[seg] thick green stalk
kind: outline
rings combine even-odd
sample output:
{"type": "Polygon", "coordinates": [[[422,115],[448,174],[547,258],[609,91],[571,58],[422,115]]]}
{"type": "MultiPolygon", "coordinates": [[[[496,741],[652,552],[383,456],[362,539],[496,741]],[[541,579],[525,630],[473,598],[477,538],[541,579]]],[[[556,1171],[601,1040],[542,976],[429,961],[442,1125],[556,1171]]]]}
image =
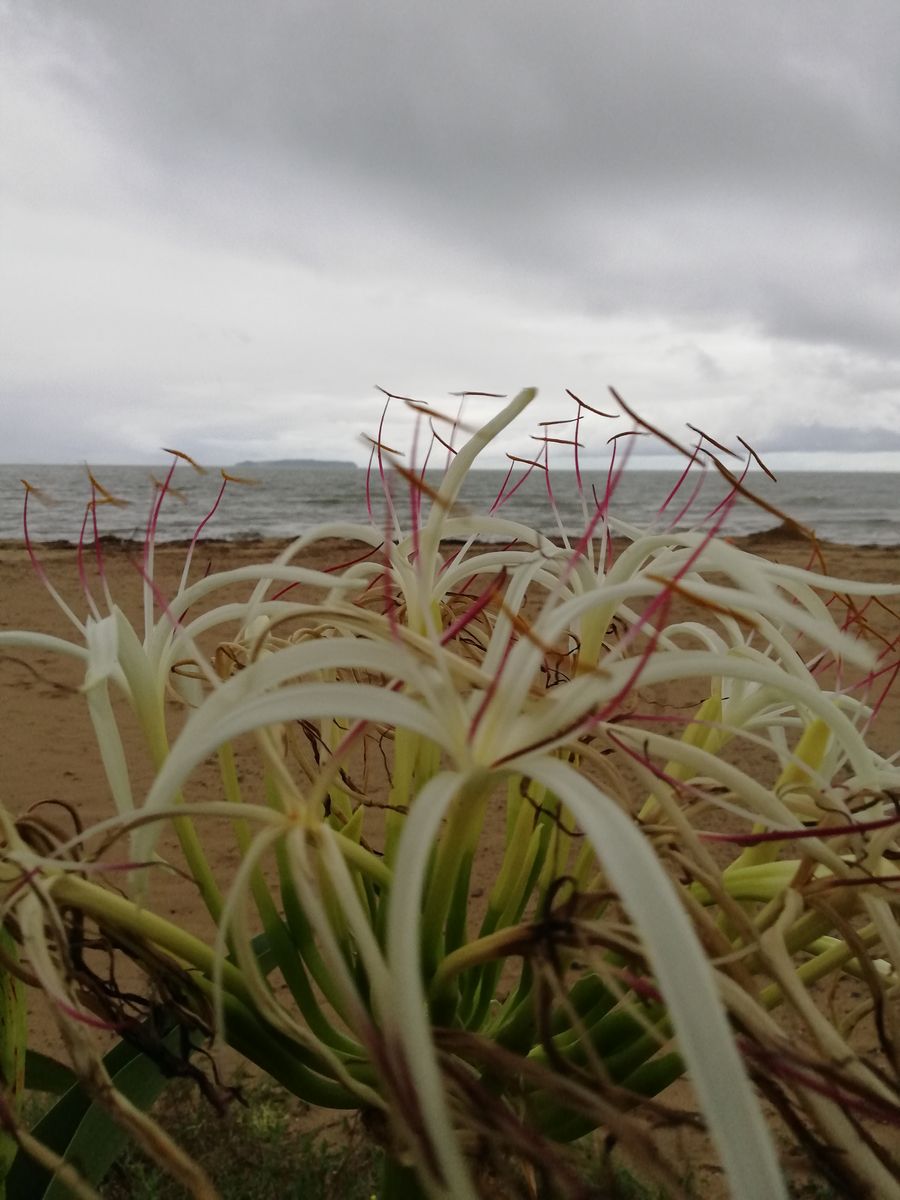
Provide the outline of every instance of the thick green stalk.
{"type": "Polygon", "coordinates": [[[295,889],[291,870],[283,843],[279,843],[276,849],[276,860],[278,865],[281,895],[287,927],[299,958],[307,972],[321,992],[325,1000],[344,1021],[347,1016],[342,996],[319,952],[312,929],[295,889]]]}
{"type": "MultiPolygon", "coordinates": [[[[187,816],[173,818],[172,825],[177,836],[189,870],[210,915],[216,924],[220,924],[224,903],[221,893],[193,821],[187,816]]],[[[154,731],[147,731],[149,745],[156,770],[160,770],[168,754],[168,742],[164,727],[160,724],[154,731]]],[[[172,801],[176,804],[183,804],[185,800],[180,790],[172,801]]]]}
{"type": "MultiPolygon", "coordinates": [[[[539,872],[538,856],[543,843],[542,829],[534,829],[529,837],[526,831],[522,839],[522,855],[514,845],[508,849],[501,872],[501,877],[482,925],[480,938],[473,945],[499,931],[507,930],[519,924],[526,906],[531,883],[539,872]],[[502,879],[508,863],[511,867],[508,878],[502,879]]],[[[464,981],[463,1022],[470,1028],[480,1028],[489,1010],[503,966],[502,958],[492,961],[485,959],[484,964],[471,970],[464,981]]],[[[522,814],[527,817],[527,813],[522,808],[522,814]]]]}
{"type": "MultiPolygon", "coordinates": [[[[309,1065],[313,1060],[305,1050],[279,1035],[257,1014],[253,997],[240,972],[233,964],[226,962],[221,967],[227,1037],[240,1051],[266,1069],[298,1095],[313,1103],[336,1107],[354,1107],[359,1098],[351,1098],[343,1086],[313,1071],[309,1065]]],[[[134,935],[148,940],[199,972],[192,977],[195,987],[212,997],[215,952],[201,940],[128,900],[75,876],[59,874],[52,882],[52,894],[58,902],[69,904],[99,921],[117,926],[134,935]]],[[[348,1041],[341,1049],[355,1051],[359,1048],[348,1041]]]]}
{"type": "MultiPolygon", "coordinates": [[[[196,968],[211,980],[215,969],[215,953],[213,947],[181,928],[128,899],[71,873],[60,873],[52,878],[50,885],[54,899],[83,912],[102,924],[108,923],[155,944],[184,963],[196,968]]],[[[238,969],[227,961],[222,968],[223,987],[245,1003],[252,1006],[252,998],[238,969]]]]}
{"type": "Polygon", "coordinates": [[[446,826],[435,851],[433,867],[427,892],[422,920],[422,940],[426,977],[432,974],[445,951],[446,943],[445,925],[453,903],[461,903],[458,889],[461,871],[471,855],[481,830],[493,780],[489,772],[481,771],[470,778],[455,798],[446,826]]]}
{"type": "MultiPolygon", "coordinates": [[[[128,682],[130,699],[134,706],[155,770],[159,772],[169,753],[168,736],[165,721],[163,696],[145,652],[131,624],[117,610],[117,624],[120,664],[128,682]]],[[[172,822],[189,870],[196,883],[209,913],[215,923],[219,924],[223,907],[223,898],[192,820],[187,816],[175,818],[172,822]]],[[[185,802],[180,791],[172,802],[179,804],[185,802]]],[[[150,603],[152,612],[152,597],[145,597],[145,603],[150,603]]]]}
{"type": "MultiPolygon", "coordinates": [[[[837,938],[833,945],[828,945],[813,957],[802,964],[796,970],[797,976],[804,986],[808,987],[831,974],[841,966],[853,973],[853,966],[856,962],[856,949],[837,938]]],[[[760,1003],[770,1009],[778,1005],[784,998],[783,988],[774,983],[764,988],[759,997],[760,1003]]],[[[856,937],[864,945],[876,942],[879,936],[877,928],[872,924],[857,931],[856,937]]],[[[810,942],[809,949],[813,950],[817,943],[810,942]]]]}
{"type": "Polygon", "coordinates": [[[509,995],[494,1019],[485,1030],[485,1035],[507,1049],[524,1054],[534,1045],[536,1022],[534,999],[534,976],[529,961],[525,959],[517,986],[509,995]]]}
{"type": "MultiPolygon", "coordinates": [[[[831,729],[821,717],[814,717],[806,726],[793,752],[793,759],[784,767],[775,783],[773,790],[777,796],[783,797],[792,791],[812,787],[814,774],[821,765],[831,739],[831,729]]],[[[731,873],[747,867],[771,863],[777,856],[781,847],[777,841],[760,843],[746,848],[725,873],[726,880],[731,873]]],[[[765,825],[756,825],[753,831],[763,832],[765,825]]]]}
{"type": "MultiPolygon", "coordinates": [[[[23,1088],[27,1039],[26,1016],[26,1001],[22,982],[9,970],[0,963],[0,1083],[3,1087],[3,1100],[13,1117],[17,1117],[23,1088]]],[[[6,1178],[18,1149],[16,1140],[7,1129],[3,1127],[0,1131],[0,1200],[6,1197],[6,1178]]],[[[18,954],[13,939],[5,929],[0,929],[0,949],[6,959],[15,961],[18,954]]]]}

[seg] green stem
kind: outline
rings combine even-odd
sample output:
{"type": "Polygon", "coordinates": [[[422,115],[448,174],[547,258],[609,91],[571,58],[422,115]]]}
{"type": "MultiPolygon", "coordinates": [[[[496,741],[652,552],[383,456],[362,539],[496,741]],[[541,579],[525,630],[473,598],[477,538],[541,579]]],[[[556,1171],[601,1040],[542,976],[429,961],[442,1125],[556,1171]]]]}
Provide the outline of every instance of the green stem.
{"type": "Polygon", "coordinates": [[[457,887],[462,867],[467,855],[471,855],[482,828],[492,780],[491,775],[485,771],[470,779],[455,798],[447,820],[447,825],[437,846],[422,921],[422,939],[426,976],[434,970],[445,948],[445,925],[452,904],[461,902],[457,887]]]}
{"type": "MultiPolygon", "coordinates": [[[[311,1103],[340,1108],[355,1107],[359,1102],[342,1085],[319,1074],[303,1062],[308,1053],[277,1033],[258,1015],[253,997],[240,972],[231,962],[222,963],[223,998],[227,1040],[243,1054],[262,1067],[297,1095],[311,1103]]],[[[132,902],[85,880],[71,875],[59,875],[52,882],[53,897],[59,902],[70,905],[104,923],[118,926],[136,936],[151,942],[197,970],[192,983],[211,998],[215,956],[213,949],[192,935],[132,902]]]]}
{"type": "MultiPolygon", "coordinates": [[[[809,987],[841,966],[853,973],[859,969],[855,949],[838,939],[811,959],[799,966],[796,971],[798,978],[804,986],[809,987]]],[[[760,994],[760,1002],[768,1009],[776,1007],[784,998],[783,989],[777,984],[770,984],[760,994]]],[[[873,924],[857,931],[858,940],[865,945],[877,942],[879,935],[877,928],[873,924]]],[[[808,948],[812,950],[817,943],[813,941],[808,948]]]]}
{"type": "MultiPolygon", "coordinates": [[[[193,822],[188,816],[174,818],[172,824],[191,874],[209,913],[216,925],[220,923],[224,902],[216,880],[193,822]]],[[[161,719],[153,728],[145,731],[156,771],[160,771],[169,753],[168,739],[161,719]]],[[[185,800],[180,790],[173,799],[174,804],[183,804],[185,800]]]]}
{"type": "Polygon", "coordinates": [[[435,972],[431,985],[431,996],[433,1000],[454,976],[472,967],[519,952],[533,940],[534,925],[529,921],[516,926],[504,928],[460,947],[441,960],[435,972]]]}
{"type": "MultiPolygon", "coordinates": [[[[176,925],[123,897],[80,877],[66,873],[60,873],[51,880],[52,894],[57,901],[71,906],[103,923],[117,925],[143,939],[152,942],[184,963],[195,967],[211,980],[215,967],[215,953],[212,947],[176,925]]],[[[252,1007],[252,998],[240,972],[233,964],[226,962],[222,968],[223,985],[226,990],[252,1007]]]]}
{"type": "MultiPolygon", "coordinates": [[[[339,1082],[322,1075],[304,1060],[313,1057],[276,1032],[263,1025],[255,1014],[232,996],[226,995],[224,1000],[225,1040],[244,1057],[266,1071],[271,1077],[304,1102],[315,1106],[337,1109],[352,1109],[360,1106],[360,1099],[339,1082]]],[[[211,987],[207,981],[201,981],[201,990],[211,994],[211,987]]]]}

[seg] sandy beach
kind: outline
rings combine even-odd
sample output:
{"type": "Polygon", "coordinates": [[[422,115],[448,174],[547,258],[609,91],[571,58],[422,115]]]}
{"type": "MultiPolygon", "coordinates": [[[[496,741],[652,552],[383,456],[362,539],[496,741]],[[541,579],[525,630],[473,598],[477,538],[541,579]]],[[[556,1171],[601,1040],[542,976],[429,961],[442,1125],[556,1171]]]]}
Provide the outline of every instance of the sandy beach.
{"type": "MultiPolygon", "coordinates": [[[[111,803],[83,698],[77,690],[82,682],[81,667],[73,660],[40,650],[0,654],[0,711],[4,715],[4,736],[0,743],[0,787],[5,805],[19,815],[35,804],[48,805],[43,814],[68,831],[75,821],[85,825],[111,813],[111,803]]],[[[76,640],[78,636],[35,574],[22,544],[0,543],[0,630],[29,629],[76,640]]],[[[879,582],[900,580],[900,548],[825,545],[822,550],[831,576],[879,582]]],[[[104,570],[113,596],[134,620],[140,611],[142,582],[136,563],[140,548],[132,544],[110,543],[103,546],[104,570]]],[[[269,560],[284,546],[275,542],[205,542],[197,546],[191,576],[269,560]]],[[[48,578],[80,617],[86,613],[74,548],[52,543],[37,548],[48,578]]],[[[202,918],[191,882],[167,872],[163,892],[158,893],[162,913],[207,935],[212,929],[202,918]]],[[[744,539],[741,546],[777,561],[800,566],[810,565],[810,546],[805,542],[778,531],[744,539]]],[[[153,775],[139,731],[127,713],[121,714],[125,751],[136,766],[133,778],[137,802],[153,775]]],[[[212,865],[227,874],[238,858],[233,831],[222,823],[212,823],[203,833],[212,865]]],[[[163,595],[175,590],[186,552],[183,544],[157,547],[155,577],[163,595]]],[[[900,727],[900,690],[887,698],[872,739],[887,754],[897,749],[897,731],[900,727]]],[[[325,569],[357,555],[359,548],[330,540],[303,554],[303,564],[325,569]]],[[[46,1011],[35,1004],[31,1021],[32,1044],[58,1054],[58,1037],[46,1011]]],[[[218,798],[220,784],[215,764],[206,763],[191,782],[192,796],[218,798]]],[[[883,607],[870,613],[874,633],[889,640],[900,633],[900,619],[883,607]]],[[[179,850],[170,837],[160,845],[160,852],[177,864],[179,850]]],[[[490,875],[490,847],[486,847],[480,870],[490,875]]],[[[719,1170],[709,1162],[702,1169],[712,1183],[719,1170]]],[[[88,575],[95,586],[97,578],[94,561],[87,557],[88,575]]],[[[248,595],[249,587],[244,584],[235,595],[248,595]]],[[[683,704],[689,697],[669,697],[683,704]]]]}

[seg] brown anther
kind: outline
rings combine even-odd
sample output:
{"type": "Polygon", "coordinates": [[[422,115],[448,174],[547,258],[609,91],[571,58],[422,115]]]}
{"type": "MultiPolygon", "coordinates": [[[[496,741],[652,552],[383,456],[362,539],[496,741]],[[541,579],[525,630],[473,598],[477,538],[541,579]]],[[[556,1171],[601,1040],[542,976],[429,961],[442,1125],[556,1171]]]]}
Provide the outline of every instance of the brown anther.
{"type": "Polygon", "coordinates": [[[163,447],[163,452],[174,456],[186,462],[196,471],[200,474],[206,474],[207,470],[186,453],[176,449],[163,447]]]}

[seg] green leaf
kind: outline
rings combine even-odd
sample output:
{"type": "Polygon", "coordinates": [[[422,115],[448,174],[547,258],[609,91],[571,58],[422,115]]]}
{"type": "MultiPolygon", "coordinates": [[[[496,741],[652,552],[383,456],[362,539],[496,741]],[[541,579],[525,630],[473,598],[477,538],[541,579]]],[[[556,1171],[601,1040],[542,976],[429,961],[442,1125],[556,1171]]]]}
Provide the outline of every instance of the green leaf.
{"type": "MultiPolygon", "coordinates": [[[[128,1134],[116,1124],[106,1111],[93,1103],[79,1082],[69,1088],[37,1124],[32,1132],[42,1143],[76,1167],[89,1184],[98,1184],[128,1143],[128,1134]]],[[[122,1041],[110,1050],[103,1061],[114,1087],[137,1107],[144,1110],[149,1108],[168,1082],[153,1060],[130,1043],[122,1041]]],[[[70,1190],[20,1150],[7,1177],[7,1200],[69,1200],[70,1190]]],[[[170,1029],[163,1043],[173,1047],[177,1043],[178,1029],[170,1029]]]]}
{"type": "Polygon", "coordinates": [[[38,1051],[30,1049],[26,1052],[25,1069],[25,1087],[32,1090],[47,1092],[60,1096],[77,1084],[77,1077],[69,1067],[55,1059],[38,1051]]]}

